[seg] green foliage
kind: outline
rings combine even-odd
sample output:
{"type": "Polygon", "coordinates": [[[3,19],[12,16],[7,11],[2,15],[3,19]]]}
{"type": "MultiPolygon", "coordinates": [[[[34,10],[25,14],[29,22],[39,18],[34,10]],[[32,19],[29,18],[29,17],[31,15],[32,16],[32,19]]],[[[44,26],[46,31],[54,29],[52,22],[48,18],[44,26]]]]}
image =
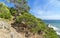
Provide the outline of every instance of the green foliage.
{"type": "MultiPolygon", "coordinates": [[[[27,0],[21,1],[23,0],[13,0],[13,3],[15,4],[16,8],[14,9],[15,8],[11,8],[7,9],[9,8],[2,3],[0,3],[0,18],[9,19],[11,19],[11,14],[13,16],[17,15],[17,14],[22,12],[22,15],[18,16],[16,16],[16,20],[15,21],[17,25],[22,23],[25,24],[26,27],[30,29],[28,30],[31,30],[36,33],[38,33],[39,30],[43,31],[44,32],[45,32],[44,38],[58,38],[57,34],[55,32],[52,28],[48,28],[46,25],[41,19],[37,18],[29,13],[28,12],[29,9],[27,4],[26,1],[27,0]],[[22,2],[23,2],[23,3],[22,4],[22,2]],[[19,11],[21,12],[18,12],[19,11]]],[[[11,3],[12,1],[12,0],[10,1],[11,3]]]]}
{"type": "Polygon", "coordinates": [[[56,33],[52,28],[48,28],[44,22],[42,22],[42,20],[38,18],[35,17],[29,13],[23,13],[22,15],[17,17],[16,22],[17,23],[22,23],[22,20],[27,27],[28,25],[28,28],[31,28],[29,29],[36,33],[38,33],[39,30],[43,31],[44,32],[45,32],[44,38],[58,38],[57,34],[56,33]]]}
{"type": "Polygon", "coordinates": [[[59,37],[60,38],[60,35],[58,35],[59,37]]]}
{"type": "Polygon", "coordinates": [[[9,8],[10,10],[11,15],[13,16],[17,15],[18,11],[17,13],[17,10],[12,7],[13,8],[9,8]]]}
{"type": "Polygon", "coordinates": [[[27,13],[29,9],[30,9],[28,5],[27,4],[27,0],[10,0],[8,1],[14,3],[16,11],[17,9],[19,14],[20,12],[21,14],[21,10],[27,11],[27,13]]]}
{"type": "Polygon", "coordinates": [[[45,38],[58,38],[58,36],[54,30],[52,29],[54,28],[48,28],[47,30],[46,28],[46,33],[45,38]]]}
{"type": "Polygon", "coordinates": [[[46,27],[44,23],[42,21],[38,20],[36,19],[38,18],[36,18],[32,15],[28,13],[26,13],[22,14],[22,15],[17,17],[16,22],[19,23],[24,22],[27,26],[31,28],[31,30],[34,30],[34,32],[38,32],[38,30],[44,30],[46,27]]]}
{"type": "Polygon", "coordinates": [[[0,17],[6,19],[10,19],[11,18],[11,14],[9,13],[2,13],[1,12],[0,17]]]}
{"type": "Polygon", "coordinates": [[[0,3],[0,18],[9,19],[11,18],[11,15],[9,9],[7,8],[8,7],[3,4],[5,3],[0,3]]]}

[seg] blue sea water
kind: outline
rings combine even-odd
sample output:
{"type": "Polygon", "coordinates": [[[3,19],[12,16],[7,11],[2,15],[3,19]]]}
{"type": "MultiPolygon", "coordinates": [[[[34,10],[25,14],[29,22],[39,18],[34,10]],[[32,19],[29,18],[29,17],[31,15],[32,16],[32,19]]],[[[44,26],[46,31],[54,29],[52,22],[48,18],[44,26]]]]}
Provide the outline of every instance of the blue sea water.
{"type": "Polygon", "coordinates": [[[58,28],[60,28],[60,20],[43,20],[46,24],[50,24],[58,28]]]}
{"type": "Polygon", "coordinates": [[[58,32],[56,33],[60,35],[60,20],[43,20],[46,24],[50,24],[55,28],[57,28],[56,32],[58,32]]]}

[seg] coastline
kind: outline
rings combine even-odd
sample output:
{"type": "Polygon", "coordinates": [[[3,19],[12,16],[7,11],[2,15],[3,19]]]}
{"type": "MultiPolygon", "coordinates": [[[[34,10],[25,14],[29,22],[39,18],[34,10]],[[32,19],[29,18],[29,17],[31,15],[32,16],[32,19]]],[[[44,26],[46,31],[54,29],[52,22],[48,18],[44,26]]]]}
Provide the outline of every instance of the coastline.
{"type": "Polygon", "coordinates": [[[60,32],[59,28],[56,27],[50,24],[47,25],[49,26],[47,27],[52,28],[56,31],[57,35],[59,35],[60,37],[60,32]]]}

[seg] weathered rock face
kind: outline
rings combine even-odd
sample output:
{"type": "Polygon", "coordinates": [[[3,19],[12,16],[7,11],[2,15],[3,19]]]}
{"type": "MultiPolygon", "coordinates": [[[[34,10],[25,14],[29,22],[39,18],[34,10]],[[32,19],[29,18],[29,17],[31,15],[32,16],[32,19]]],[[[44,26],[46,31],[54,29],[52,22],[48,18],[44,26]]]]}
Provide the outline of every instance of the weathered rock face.
{"type": "Polygon", "coordinates": [[[9,25],[10,24],[4,21],[0,21],[0,38],[21,38],[20,34],[17,33],[14,29],[15,28],[13,28],[9,25]]]}
{"type": "MultiPolygon", "coordinates": [[[[0,38],[43,38],[43,36],[42,35],[34,34],[28,31],[21,32],[17,32],[16,29],[15,29],[12,27],[11,26],[8,22],[4,21],[0,21],[0,38]]],[[[26,29],[25,28],[25,30],[26,30],[26,29]]]]}

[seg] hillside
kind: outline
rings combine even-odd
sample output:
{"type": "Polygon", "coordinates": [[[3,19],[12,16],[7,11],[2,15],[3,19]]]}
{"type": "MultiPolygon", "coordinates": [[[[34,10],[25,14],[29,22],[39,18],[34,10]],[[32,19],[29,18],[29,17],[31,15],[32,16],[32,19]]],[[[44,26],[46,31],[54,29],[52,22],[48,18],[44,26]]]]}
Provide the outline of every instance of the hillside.
{"type": "Polygon", "coordinates": [[[27,10],[29,10],[29,9],[21,8],[21,9],[18,9],[18,10],[12,7],[12,8],[9,8],[9,7],[5,6],[5,4],[2,3],[0,3],[0,17],[1,19],[0,19],[0,25],[2,27],[2,29],[0,29],[1,32],[0,33],[2,34],[0,36],[1,36],[1,38],[58,38],[58,36],[52,28],[47,27],[47,25],[41,19],[37,18],[31,14],[27,10]],[[5,28],[8,28],[5,30],[5,28]],[[10,34],[12,33],[13,35],[10,34]],[[8,24],[8,25],[5,25],[8,24]],[[4,20],[6,20],[4,21],[4,20]],[[5,21],[7,21],[5,22],[5,21]],[[4,23],[2,24],[2,23],[4,23]],[[24,9],[24,10],[23,9],[24,9]],[[20,11],[19,10],[20,10],[20,11]],[[2,20],[3,20],[3,21],[2,20]],[[7,23],[6,22],[7,22],[7,23]],[[3,26],[3,27],[2,26],[3,26]],[[4,37],[3,37],[4,36],[4,37]]]}

